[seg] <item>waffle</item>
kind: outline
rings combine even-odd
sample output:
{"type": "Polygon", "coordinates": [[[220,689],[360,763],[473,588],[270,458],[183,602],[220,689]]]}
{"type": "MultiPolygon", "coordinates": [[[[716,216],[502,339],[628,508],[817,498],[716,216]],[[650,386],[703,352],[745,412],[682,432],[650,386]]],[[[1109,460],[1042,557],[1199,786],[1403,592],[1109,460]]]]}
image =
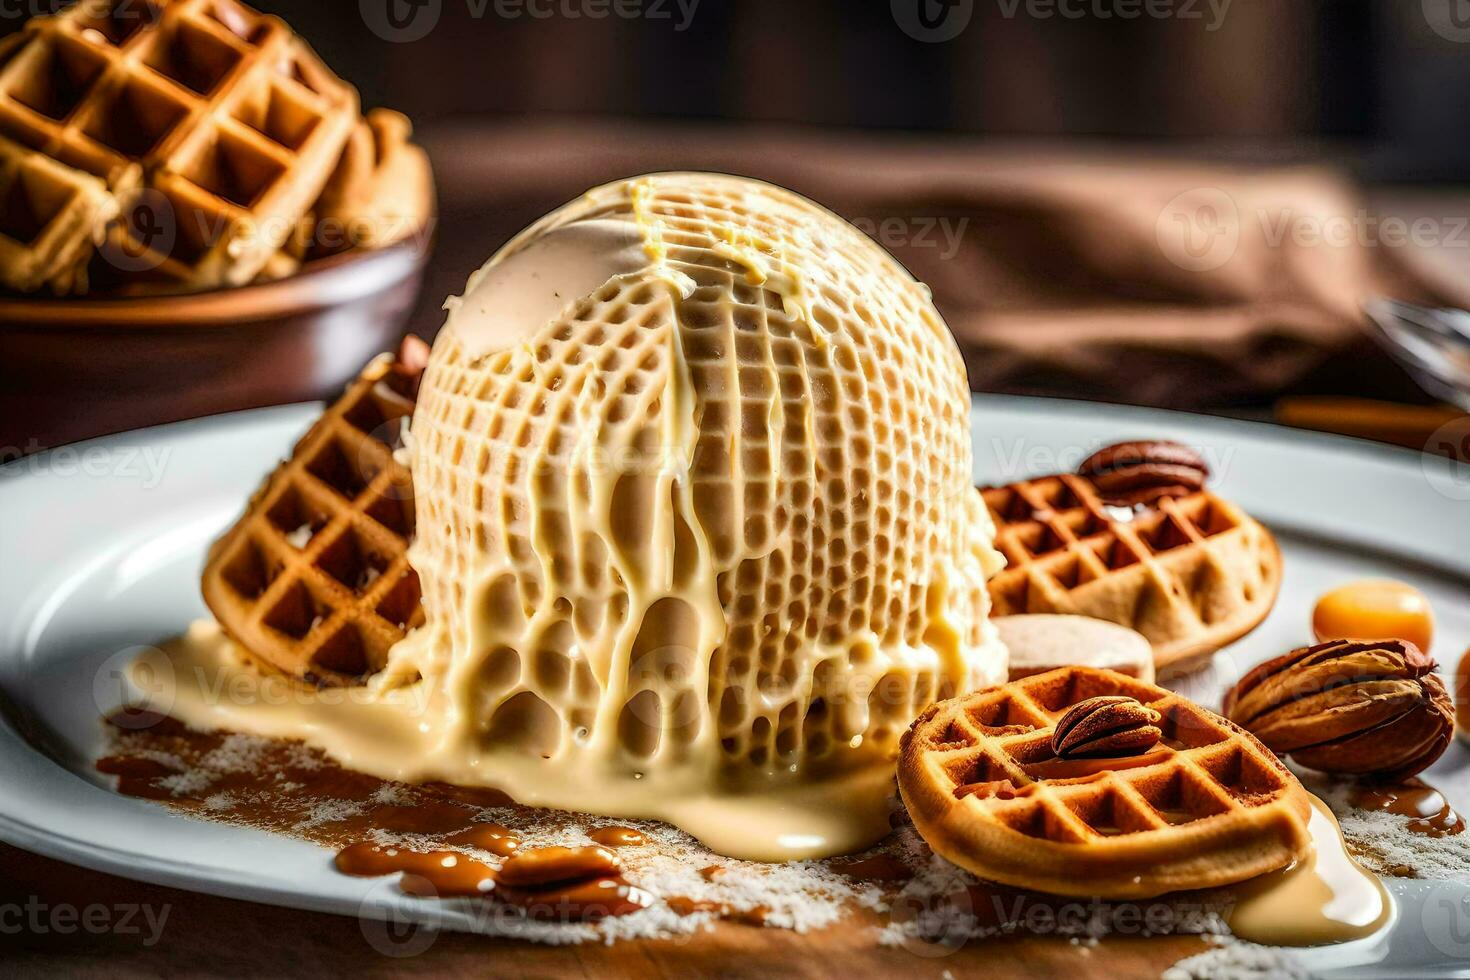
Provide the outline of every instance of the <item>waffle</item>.
{"type": "MultiPolygon", "coordinates": [[[[92,175],[107,186],[127,220],[113,224],[96,274],[195,289],[247,284],[261,272],[323,189],[358,118],[357,92],[332,75],[285,23],[229,0],[85,0],[56,15],[32,19],[0,68],[0,133],[80,174],[92,175]]],[[[80,275],[68,288],[80,291],[87,283],[80,275]]]]}
{"type": "Polygon", "coordinates": [[[414,527],[414,501],[410,473],[393,455],[404,423],[412,414],[421,366],[405,352],[396,360],[386,355],[372,362],[338,402],[331,406],[251,500],[243,517],[210,550],[202,580],[203,597],[223,628],[253,659],[273,669],[318,685],[354,684],[383,666],[389,648],[423,620],[418,579],[405,555],[414,527]]]}
{"type": "Polygon", "coordinates": [[[1225,886],[1289,865],[1309,849],[1310,797],[1273,753],[1238,726],[1165,689],[1109,671],[1072,667],[1030,677],[930,706],[903,736],[898,773],[900,790],[916,827],[935,852],[983,878],[1008,885],[1063,895],[1136,900],[1174,891],[1225,886]],[[1163,740],[1145,755],[1102,763],[1115,767],[1083,776],[1059,766],[1051,750],[1052,728],[1073,704],[1102,695],[1128,695],[1160,712],[1163,740]]]}
{"type": "Polygon", "coordinates": [[[1262,621],[1274,605],[1281,583],[1281,557],[1273,535],[1240,508],[1208,491],[1158,501],[1149,508],[1129,512],[1105,506],[1089,482],[1075,475],[1058,475],[980,491],[997,526],[996,545],[1008,559],[1008,568],[990,581],[994,616],[1049,613],[1081,615],[1111,621],[1138,631],[1152,643],[1156,668],[1183,668],[1247,634],[1262,621]]]}
{"type": "Polygon", "coordinates": [[[60,292],[69,292],[91,253],[97,232],[118,214],[118,206],[102,181],[90,175],[62,165],[46,156],[0,136],[0,285],[22,292],[34,292],[48,285],[60,292]]]}
{"type": "Polygon", "coordinates": [[[379,248],[425,229],[433,210],[433,181],[427,154],[409,141],[413,129],[407,117],[393,110],[375,109],[356,127],[315,210],[320,232],[313,255],[330,254],[352,248],[379,248]]]}

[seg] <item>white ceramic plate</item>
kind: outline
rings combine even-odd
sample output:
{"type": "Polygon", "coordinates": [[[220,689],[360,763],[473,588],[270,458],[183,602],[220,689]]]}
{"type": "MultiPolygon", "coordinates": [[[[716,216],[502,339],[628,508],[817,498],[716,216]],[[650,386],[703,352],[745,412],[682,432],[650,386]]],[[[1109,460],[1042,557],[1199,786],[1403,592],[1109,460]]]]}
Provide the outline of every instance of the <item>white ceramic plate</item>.
{"type": "MultiPolygon", "coordinates": [[[[453,904],[404,901],[383,884],[333,873],[322,849],[283,837],[197,821],[110,792],[90,767],[102,740],[99,719],[122,698],[121,669],[139,646],[170,637],[203,612],[196,581],[207,544],[236,515],[250,492],[316,415],[311,405],[233,415],[141,431],[47,453],[0,469],[0,838],[23,848],[97,870],[227,896],[352,915],[429,918],[448,927],[472,925],[453,904]]],[[[1218,489],[1271,526],[1282,541],[1286,570],[1282,597],[1268,622],[1187,683],[1185,691],[1210,703],[1245,667],[1308,641],[1307,616],[1317,594],[1350,578],[1383,575],[1411,581],[1431,596],[1441,619],[1436,652],[1450,661],[1470,644],[1470,470],[1363,443],[1195,416],[1056,401],[980,397],[974,412],[978,481],[996,483],[1074,466],[1098,446],[1130,437],[1173,437],[1206,448],[1217,473],[1218,489]]],[[[1400,914],[1390,936],[1308,954],[1311,966],[1343,975],[1470,975],[1470,885],[1394,882],[1400,914]]],[[[1441,785],[1464,784],[1470,753],[1457,744],[1435,768],[1441,785]]]]}

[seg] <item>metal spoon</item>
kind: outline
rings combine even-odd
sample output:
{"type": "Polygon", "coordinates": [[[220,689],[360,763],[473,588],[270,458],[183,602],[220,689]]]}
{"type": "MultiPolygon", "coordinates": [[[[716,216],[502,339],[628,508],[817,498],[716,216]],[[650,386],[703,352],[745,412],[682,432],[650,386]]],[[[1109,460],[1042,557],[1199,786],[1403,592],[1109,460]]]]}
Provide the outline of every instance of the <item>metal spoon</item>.
{"type": "Polygon", "coordinates": [[[1376,298],[1364,304],[1374,337],[1429,393],[1470,411],[1470,312],[1457,309],[1433,309],[1386,298],[1376,298]]]}

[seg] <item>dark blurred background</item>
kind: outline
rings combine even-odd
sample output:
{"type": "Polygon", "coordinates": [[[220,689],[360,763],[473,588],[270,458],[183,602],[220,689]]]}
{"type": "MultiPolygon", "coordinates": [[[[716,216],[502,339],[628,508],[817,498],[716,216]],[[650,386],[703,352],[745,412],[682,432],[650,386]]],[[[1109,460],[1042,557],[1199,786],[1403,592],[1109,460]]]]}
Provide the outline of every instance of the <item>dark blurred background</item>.
{"type": "Polygon", "coordinates": [[[1470,166],[1470,3],[1454,0],[560,0],[262,0],[261,6],[288,18],[365,97],[409,113],[434,157],[441,184],[440,252],[415,329],[429,336],[438,325],[437,298],[458,289],[465,275],[514,230],[591,184],[645,170],[696,167],[747,173],[783,182],[873,226],[888,218],[945,221],[962,244],[947,255],[900,237],[887,244],[927,282],[962,342],[977,389],[1099,398],[1211,410],[1267,407],[1285,395],[1369,396],[1417,402],[1423,393],[1362,334],[1358,304],[1372,292],[1431,299],[1436,289],[1403,267],[1426,264],[1371,237],[1345,250],[1242,247],[1233,265],[1186,276],[1157,259],[1152,220],[1177,192],[1217,186],[1261,214],[1431,217],[1435,250],[1457,269],[1470,239],[1448,241],[1470,206],[1455,190],[1470,166]]]}
{"type": "MultiPolygon", "coordinates": [[[[440,304],[519,227],[597,183],[658,169],[712,169],[763,177],[807,194],[860,224],[930,285],[966,356],[976,390],[1089,398],[1283,418],[1344,431],[1349,398],[1425,406],[1434,401],[1370,337],[1362,304],[1381,294],[1429,304],[1470,306],[1470,195],[1460,190],[1470,169],[1470,0],[257,0],[254,6],[287,19],[371,105],[406,112],[435,165],[439,202],[436,252],[410,329],[431,338],[441,323],[440,304]],[[1385,219],[1424,233],[1388,235],[1385,219]]],[[[1422,447],[1427,418],[1392,437],[1422,447]]],[[[0,23],[13,30],[23,19],[0,5],[0,23]]]]}
{"type": "Polygon", "coordinates": [[[1328,140],[1373,179],[1459,180],[1470,158],[1464,125],[1470,105],[1470,5],[1456,0],[1077,0],[641,0],[622,7],[593,0],[409,0],[262,0],[257,6],[290,19],[371,104],[391,104],[423,122],[575,116],[797,124],[803,126],[935,131],[1001,137],[1089,137],[1153,143],[1206,143],[1260,156],[1328,140]],[[359,8],[395,6],[407,23],[437,21],[421,40],[386,43],[359,8]],[[904,5],[938,23],[968,21],[948,40],[916,39],[900,24],[904,5]]]}

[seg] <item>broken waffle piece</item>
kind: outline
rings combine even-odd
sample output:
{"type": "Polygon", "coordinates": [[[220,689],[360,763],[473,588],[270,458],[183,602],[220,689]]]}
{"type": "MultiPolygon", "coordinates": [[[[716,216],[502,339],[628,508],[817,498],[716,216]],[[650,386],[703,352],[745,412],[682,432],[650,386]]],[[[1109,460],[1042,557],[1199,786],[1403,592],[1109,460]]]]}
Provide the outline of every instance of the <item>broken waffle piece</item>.
{"type": "Polygon", "coordinates": [[[336,686],[357,683],[383,668],[389,648],[423,620],[418,577],[405,556],[414,531],[414,495],[409,471],[396,457],[404,425],[413,411],[424,358],[421,339],[409,338],[398,358],[385,355],[373,361],[336,404],[330,407],[250,501],[244,517],[211,548],[202,580],[203,597],[225,631],[253,660],[311,684],[336,686]]]}

